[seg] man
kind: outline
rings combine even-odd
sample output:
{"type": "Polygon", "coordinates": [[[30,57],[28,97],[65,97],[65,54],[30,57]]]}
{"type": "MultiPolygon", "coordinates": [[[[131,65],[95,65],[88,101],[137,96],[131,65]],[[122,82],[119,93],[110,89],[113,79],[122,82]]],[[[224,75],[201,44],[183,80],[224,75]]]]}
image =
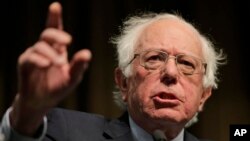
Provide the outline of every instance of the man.
{"type": "Polygon", "coordinates": [[[2,126],[2,132],[5,136],[5,140],[15,140],[35,141],[39,140],[54,141],[76,141],[80,140],[93,141],[101,140],[128,141],[152,141],[156,138],[165,138],[172,141],[198,141],[197,138],[185,131],[185,127],[203,108],[206,101],[211,95],[212,88],[217,88],[216,78],[216,74],[219,61],[223,59],[222,53],[217,53],[214,48],[211,42],[190,24],[180,17],[172,14],[154,14],[138,17],[133,17],[126,21],[121,35],[113,40],[117,47],[119,65],[115,71],[115,80],[120,92],[115,93],[118,102],[125,109],[125,113],[121,118],[112,120],[96,115],[60,109],[53,109],[67,94],[75,88],[80,81],[85,70],[91,58],[91,54],[89,50],[84,49],[76,53],[71,61],[67,61],[67,47],[70,43],[72,38],[68,33],[63,30],[61,15],[61,5],[56,2],[50,5],[48,18],[47,27],[42,33],[39,40],[31,47],[26,50],[19,58],[18,63],[19,85],[19,90],[11,108],[6,113],[3,119],[2,126]]]}

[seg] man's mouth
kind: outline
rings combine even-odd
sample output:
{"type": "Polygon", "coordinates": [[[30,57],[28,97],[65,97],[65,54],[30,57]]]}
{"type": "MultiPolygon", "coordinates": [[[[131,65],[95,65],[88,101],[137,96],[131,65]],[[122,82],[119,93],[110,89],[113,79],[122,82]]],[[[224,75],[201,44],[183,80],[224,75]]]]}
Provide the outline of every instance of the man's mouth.
{"type": "Polygon", "coordinates": [[[163,105],[168,106],[175,106],[179,104],[180,102],[180,101],[175,95],[171,93],[170,93],[163,92],[159,93],[153,96],[152,98],[155,104],[165,106],[163,105]]]}
{"type": "Polygon", "coordinates": [[[162,99],[177,99],[175,95],[167,93],[161,93],[157,95],[155,95],[161,98],[162,99]]]}

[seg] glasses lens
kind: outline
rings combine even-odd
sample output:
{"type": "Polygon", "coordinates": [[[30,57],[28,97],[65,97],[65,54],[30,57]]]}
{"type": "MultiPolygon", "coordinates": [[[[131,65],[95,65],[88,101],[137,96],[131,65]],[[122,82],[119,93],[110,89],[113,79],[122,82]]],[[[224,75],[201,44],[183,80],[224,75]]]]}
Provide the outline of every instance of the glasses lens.
{"type": "Polygon", "coordinates": [[[167,57],[167,54],[163,53],[164,52],[152,51],[147,51],[149,52],[145,52],[141,54],[141,65],[142,65],[149,69],[157,69],[161,67],[164,63],[167,57]]]}
{"type": "Polygon", "coordinates": [[[198,72],[200,67],[201,69],[200,64],[200,62],[195,58],[191,56],[184,55],[181,55],[177,56],[176,62],[179,70],[180,71],[185,74],[189,74],[189,75],[197,72],[197,70],[198,72]]]}

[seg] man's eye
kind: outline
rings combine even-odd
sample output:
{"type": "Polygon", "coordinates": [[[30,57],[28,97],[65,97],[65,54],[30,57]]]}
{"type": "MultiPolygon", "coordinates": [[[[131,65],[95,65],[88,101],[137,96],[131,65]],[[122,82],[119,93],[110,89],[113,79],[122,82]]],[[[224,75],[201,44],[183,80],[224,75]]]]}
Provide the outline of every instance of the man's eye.
{"type": "Polygon", "coordinates": [[[163,59],[164,58],[159,55],[155,55],[153,56],[149,56],[146,60],[147,62],[152,61],[162,61],[163,59]]]}
{"type": "Polygon", "coordinates": [[[195,68],[194,62],[193,64],[192,62],[185,60],[178,60],[178,64],[188,67],[195,68]]]}

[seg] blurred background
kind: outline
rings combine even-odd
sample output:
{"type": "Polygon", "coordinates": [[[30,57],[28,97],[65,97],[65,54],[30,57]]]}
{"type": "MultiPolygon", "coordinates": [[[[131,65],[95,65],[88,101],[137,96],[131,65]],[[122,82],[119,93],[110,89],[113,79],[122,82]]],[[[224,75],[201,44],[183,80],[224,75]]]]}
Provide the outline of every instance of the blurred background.
{"type": "MultiPolygon", "coordinates": [[[[249,33],[250,3],[247,1],[225,0],[131,0],[59,0],[63,6],[64,29],[74,37],[73,42],[69,49],[70,55],[82,48],[87,48],[91,50],[93,54],[93,59],[83,81],[76,90],[58,106],[61,107],[95,113],[102,114],[108,117],[117,117],[122,113],[117,106],[113,103],[112,92],[115,86],[114,83],[113,71],[117,64],[116,59],[115,47],[109,41],[112,36],[119,34],[119,28],[126,17],[137,13],[150,11],[155,12],[178,12],[186,19],[196,25],[199,29],[213,40],[218,48],[222,48],[228,57],[228,64],[221,67],[219,77],[220,81],[218,89],[213,91],[213,95],[208,101],[204,110],[199,116],[199,122],[187,129],[197,136],[203,138],[207,138],[218,141],[225,141],[229,140],[229,124],[250,124],[250,113],[249,72],[249,33]]],[[[53,0],[6,0],[0,3],[1,9],[1,25],[0,70],[0,116],[2,116],[11,103],[17,91],[17,81],[16,68],[18,56],[28,47],[35,43],[45,26],[48,6],[53,0]]]]}

